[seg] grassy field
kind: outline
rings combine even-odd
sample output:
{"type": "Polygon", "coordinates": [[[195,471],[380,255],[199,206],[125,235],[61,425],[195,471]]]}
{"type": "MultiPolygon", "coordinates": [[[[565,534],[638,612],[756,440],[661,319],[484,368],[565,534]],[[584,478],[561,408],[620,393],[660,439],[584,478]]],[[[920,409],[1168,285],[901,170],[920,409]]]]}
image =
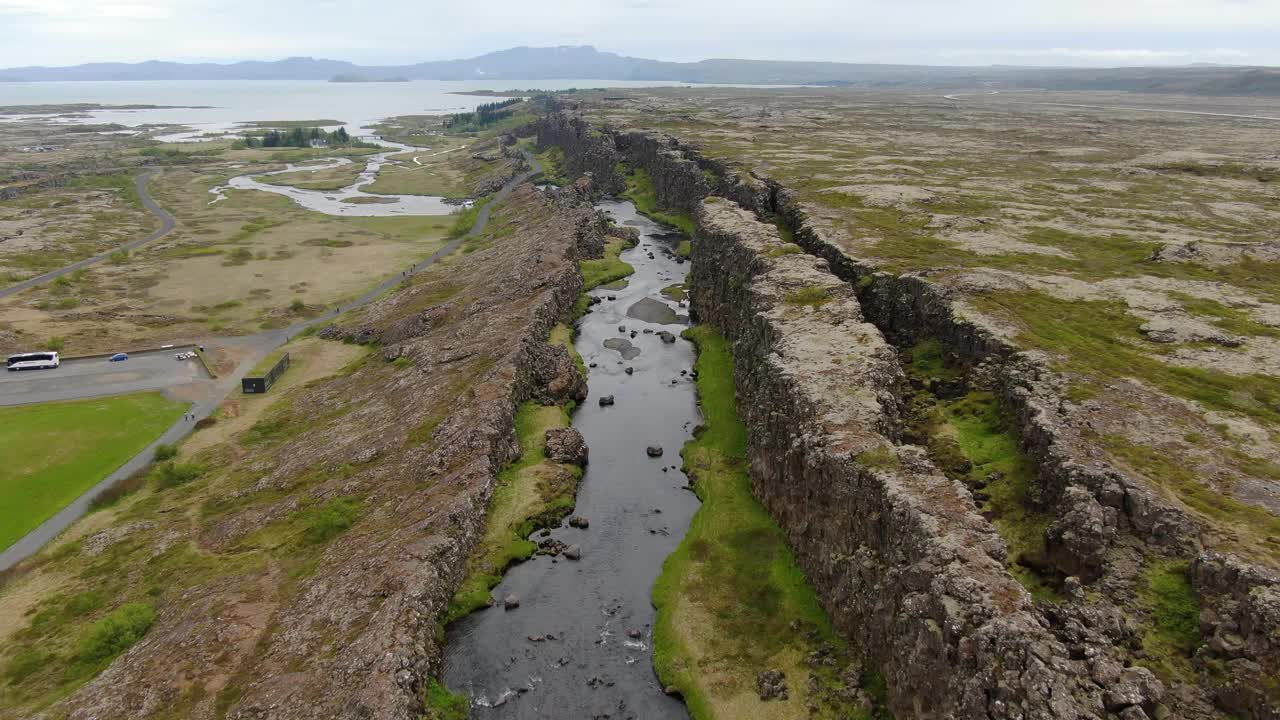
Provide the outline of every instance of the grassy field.
{"type": "Polygon", "coordinates": [[[387,165],[381,170],[376,181],[364,188],[365,192],[376,194],[405,194],[453,197],[469,197],[471,189],[469,171],[476,161],[471,161],[466,142],[454,140],[442,144],[437,148],[396,155],[401,165],[387,165]]]}
{"type": "Polygon", "coordinates": [[[40,341],[52,335],[65,338],[68,351],[91,352],[120,344],[140,344],[180,336],[247,334],[292,323],[349,298],[356,297],[388,276],[431,254],[443,244],[454,216],[340,217],[309,211],[280,196],[254,191],[231,191],[226,200],[209,205],[209,188],[225,179],[174,167],[151,188],[157,199],[180,219],[178,227],[169,237],[137,250],[119,262],[107,263],[6,300],[0,310],[13,329],[40,341]],[[91,313],[110,307],[111,317],[105,320],[91,313]]]}
{"type": "Polygon", "coordinates": [[[183,413],[186,404],[168,400],[158,393],[143,393],[116,397],[5,408],[0,409],[0,446],[5,448],[5,464],[0,470],[0,548],[6,548],[109,474],[151,442],[183,413]]]}
{"type": "MultiPolygon", "coordinates": [[[[783,533],[751,493],[747,464],[747,433],[735,409],[734,372],[727,340],[705,326],[687,332],[698,343],[698,391],[704,419],[704,429],[683,447],[684,467],[703,503],[678,549],[668,558],[652,593],[658,616],[655,637],[655,666],[662,683],[680,689],[694,720],[768,718],[870,718],[878,716],[840,702],[836,695],[808,696],[806,678],[814,673],[822,686],[841,687],[832,669],[811,669],[802,662],[817,646],[832,646],[839,658],[847,653],[786,543],[783,533]],[[755,673],[766,667],[784,670],[791,694],[788,700],[761,702],[756,694],[755,673]]],[[[875,699],[882,695],[881,682],[871,673],[864,678],[864,688],[875,699]]]]}

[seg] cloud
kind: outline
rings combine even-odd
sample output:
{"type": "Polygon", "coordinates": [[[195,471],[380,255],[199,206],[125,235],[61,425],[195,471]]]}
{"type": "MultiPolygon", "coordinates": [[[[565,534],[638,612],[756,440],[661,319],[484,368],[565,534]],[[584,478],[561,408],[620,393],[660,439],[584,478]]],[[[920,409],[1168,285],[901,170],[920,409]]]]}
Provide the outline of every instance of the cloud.
{"type": "Polygon", "coordinates": [[[295,55],[326,56],[366,63],[396,63],[469,56],[514,45],[592,44],[624,54],[678,60],[727,57],[918,63],[1177,63],[1202,61],[1280,64],[1280,2],[1269,0],[825,0],[663,0],[489,0],[466,3],[436,3],[411,0],[269,0],[0,0],[0,66],[156,59],[267,59],[295,55]]]}

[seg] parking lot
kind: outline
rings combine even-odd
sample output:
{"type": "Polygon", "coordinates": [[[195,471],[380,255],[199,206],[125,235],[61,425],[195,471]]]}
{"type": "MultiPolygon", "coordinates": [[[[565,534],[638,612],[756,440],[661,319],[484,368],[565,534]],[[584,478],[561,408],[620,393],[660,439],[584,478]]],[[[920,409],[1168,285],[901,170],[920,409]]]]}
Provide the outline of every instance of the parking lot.
{"type": "Polygon", "coordinates": [[[209,377],[198,359],[178,361],[173,356],[187,348],[173,348],[168,350],[130,355],[127,361],[109,362],[107,358],[64,360],[58,368],[50,370],[32,370],[0,373],[0,406],[68,400],[151,390],[163,390],[209,377]]]}

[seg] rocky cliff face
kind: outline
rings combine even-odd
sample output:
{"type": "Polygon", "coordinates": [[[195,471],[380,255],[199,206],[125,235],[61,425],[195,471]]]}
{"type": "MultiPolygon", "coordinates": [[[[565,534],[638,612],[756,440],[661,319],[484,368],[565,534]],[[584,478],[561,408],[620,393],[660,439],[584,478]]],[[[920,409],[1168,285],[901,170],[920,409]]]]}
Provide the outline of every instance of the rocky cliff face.
{"type": "MultiPolygon", "coordinates": [[[[649,171],[661,202],[672,208],[690,208],[708,192],[727,198],[764,220],[781,219],[805,253],[826,263],[812,267],[844,287],[818,308],[825,313],[844,308],[847,320],[872,327],[899,348],[923,339],[937,339],[951,356],[972,369],[969,376],[995,392],[1014,416],[1016,433],[1038,474],[1029,500],[1055,518],[1045,534],[1048,563],[1066,580],[1064,606],[1003,627],[1014,634],[1046,627],[1072,658],[1090,658],[1079,701],[1087,717],[1120,714],[1127,719],[1149,713],[1190,718],[1221,717],[1212,705],[1253,718],[1275,719],[1278,672],[1273,640],[1280,635],[1275,609],[1276,573],[1235,559],[1201,553],[1198,523],[1156,489],[1097,459],[1086,425],[1062,398],[1060,382],[1037,355],[1020,351],[972,317],[941,288],[922,276],[889,274],[842,252],[816,230],[791,192],[775,182],[707,159],[697,148],[658,133],[605,127],[596,129],[567,115],[547,119],[554,124],[576,123],[577,133],[548,135],[548,140],[577,138],[582,145],[561,145],[568,156],[610,154],[649,171]],[[1191,573],[1207,642],[1196,657],[1204,688],[1180,683],[1167,692],[1153,676],[1128,667],[1137,657],[1108,649],[1142,644],[1133,614],[1145,611],[1136,596],[1146,562],[1198,557],[1191,573]],[[1229,667],[1226,681],[1213,680],[1212,665],[1229,667]]],[[[846,607],[852,599],[845,577],[822,560],[824,550],[867,537],[854,521],[806,499],[851,460],[810,457],[803,450],[814,435],[796,431],[793,445],[778,442],[787,432],[758,417],[753,424],[753,474],[756,491],[785,529],[840,626],[884,661],[891,680],[908,683],[896,699],[900,709],[912,702],[910,716],[923,711],[909,698],[918,691],[935,703],[934,688],[916,688],[902,658],[884,654],[896,642],[909,642],[910,635],[893,636],[888,617],[846,607]]],[[[772,355],[759,349],[779,341],[778,326],[763,319],[778,307],[743,293],[747,279],[789,256],[775,248],[749,262],[730,236],[765,232],[739,212],[731,219],[713,203],[693,247],[694,314],[731,334],[752,361],[738,360],[744,392],[754,393],[743,415],[768,406],[782,426],[821,405],[794,407],[823,373],[784,373],[793,383],[785,392],[759,380],[759,374],[788,356],[784,347],[772,355]],[[742,307],[765,315],[753,326],[742,307]]],[[[858,416],[888,442],[897,438],[889,369],[847,386],[878,401],[880,410],[858,416]]],[[[978,687],[991,680],[986,696],[997,699],[1006,683],[968,665],[961,673],[978,687]]],[[[894,575],[877,559],[866,564],[865,577],[882,582],[894,575]]],[[[976,603],[974,612],[990,618],[983,599],[959,594],[950,599],[976,603]]],[[[850,506],[849,514],[868,512],[882,519],[882,504],[850,506]]],[[[980,717],[979,704],[951,706],[963,717],[980,717]]],[[[1080,678],[1077,667],[1056,678],[1069,686],[1080,678]]],[[[836,354],[862,346],[836,343],[829,351],[836,354]]],[[[899,448],[899,465],[913,467],[899,448]]],[[[844,495],[826,495],[827,502],[839,503],[844,495]]],[[[964,692],[948,685],[959,704],[964,692]]],[[[925,545],[942,541],[917,535],[925,545]]],[[[1011,594],[1026,596],[1015,583],[1011,594]]]]}
{"type": "Polygon", "coordinates": [[[281,423],[311,422],[305,433],[246,452],[238,444],[218,459],[233,470],[220,494],[235,509],[201,521],[199,512],[156,516],[162,522],[144,542],[192,543],[193,556],[233,565],[260,546],[260,532],[308,505],[336,498],[359,498],[359,519],[294,580],[271,554],[240,572],[218,575],[159,605],[155,625],[136,646],[56,708],[60,716],[84,719],[164,717],[416,719],[425,679],[438,671],[441,637],[437,629],[483,527],[497,472],[519,452],[513,425],[515,408],[529,398],[560,400],[582,394],[583,379],[563,348],[546,345],[547,332],[575,301],[581,282],[576,260],[601,246],[599,216],[575,197],[546,198],[526,187],[493,211],[494,232],[513,224],[492,249],[479,248],[460,261],[427,273],[329,332],[332,337],[379,343],[379,349],[352,371],[295,390],[281,423]]]}
{"type": "Polygon", "coordinates": [[[538,144],[545,147],[559,147],[564,151],[566,164],[565,172],[572,180],[587,173],[591,176],[595,190],[603,194],[617,194],[625,190],[625,183],[617,168],[623,158],[611,138],[574,115],[564,112],[552,112],[536,123],[536,136],[538,144]]]}
{"type": "MultiPolygon", "coordinates": [[[[887,675],[893,711],[900,717],[1074,718],[1103,716],[1103,688],[1091,682],[1087,665],[1076,660],[1041,624],[1024,590],[1003,570],[1004,544],[977,512],[965,488],[941,475],[919,449],[894,443],[899,420],[895,391],[902,379],[895,352],[875,326],[865,321],[852,288],[829,272],[826,262],[803,254],[785,254],[777,230],[727,201],[712,199],[702,205],[693,256],[692,300],[700,315],[733,342],[740,412],[749,430],[753,489],[783,528],[837,624],[887,675]]],[[[1151,680],[1146,670],[1129,670],[1125,677],[1141,685],[1151,680]]],[[[1153,698],[1137,697],[1127,704],[1140,706],[1153,698]]]]}

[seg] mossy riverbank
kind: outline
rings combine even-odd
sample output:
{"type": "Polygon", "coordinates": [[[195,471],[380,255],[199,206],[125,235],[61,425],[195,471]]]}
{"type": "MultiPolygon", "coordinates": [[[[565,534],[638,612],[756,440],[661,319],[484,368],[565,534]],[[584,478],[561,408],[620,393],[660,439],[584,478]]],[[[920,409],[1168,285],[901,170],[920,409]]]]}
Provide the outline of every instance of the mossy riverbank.
{"type": "Polygon", "coordinates": [[[490,604],[490,592],[501,580],[504,571],[509,565],[530,558],[537,547],[528,537],[536,530],[557,525],[572,509],[582,470],[575,466],[550,462],[545,454],[545,434],[548,429],[570,426],[571,406],[544,406],[534,402],[525,402],[518,410],[515,423],[521,453],[519,458],[499,474],[497,487],[490,502],[485,534],[469,562],[467,576],[451,602],[444,621],[446,625],[490,604]]]}
{"type": "Polygon", "coordinates": [[[728,341],[708,327],[698,327],[685,334],[698,345],[697,383],[704,424],[682,450],[685,470],[703,503],[678,549],[668,558],[652,593],[658,616],[655,631],[655,667],[663,684],[681,692],[694,720],[718,718],[886,718],[883,683],[874,672],[864,672],[832,629],[830,621],[792,555],[780,528],[752,495],[747,463],[747,433],[736,412],[733,364],[728,341]],[[757,673],[766,670],[782,670],[789,690],[787,698],[763,701],[758,697],[757,673]],[[850,692],[849,684],[861,685],[861,691],[850,692]],[[857,701],[867,697],[867,708],[857,701]]]}
{"type": "Polygon", "coordinates": [[[692,217],[686,212],[660,207],[652,179],[647,171],[642,168],[637,168],[626,174],[626,189],[623,196],[634,204],[639,213],[657,222],[674,227],[687,236],[692,236],[697,228],[692,217]]]}

